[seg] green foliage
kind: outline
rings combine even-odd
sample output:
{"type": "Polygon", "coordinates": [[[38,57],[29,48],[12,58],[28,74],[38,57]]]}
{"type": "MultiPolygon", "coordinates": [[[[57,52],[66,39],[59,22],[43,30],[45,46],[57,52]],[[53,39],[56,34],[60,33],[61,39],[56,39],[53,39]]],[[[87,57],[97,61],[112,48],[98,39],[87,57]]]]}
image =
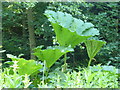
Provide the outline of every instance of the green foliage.
{"type": "Polygon", "coordinates": [[[0,89],[5,88],[28,88],[28,86],[33,82],[30,82],[29,76],[27,74],[23,75],[18,74],[17,69],[18,68],[21,68],[17,66],[19,65],[17,65],[16,61],[13,61],[14,65],[13,63],[13,66],[10,66],[14,68],[12,70],[15,72],[12,74],[10,73],[11,69],[9,68],[4,68],[2,72],[2,69],[0,69],[0,89]]]}
{"type": "MultiPolygon", "coordinates": [[[[54,32],[52,30],[50,25],[49,27],[49,22],[48,22],[46,17],[43,14],[46,8],[46,6],[48,6],[47,9],[61,12],[66,12],[77,18],[82,20],[85,22],[90,22],[94,24],[94,28],[95,27],[99,30],[100,34],[98,37],[101,40],[105,40],[107,43],[107,45],[103,47],[101,51],[96,55],[97,62],[96,62],[93,64],[100,63],[106,64],[108,63],[117,67],[120,67],[119,61],[120,62],[119,56],[120,49],[118,49],[119,43],[119,33],[118,26],[119,28],[118,17],[118,8],[120,8],[120,6],[115,2],[111,2],[101,3],[97,2],[93,3],[89,3],[69,2],[64,2],[44,3],[40,3],[42,2],[36,3],[34,5],[34,3],[14,2],[3,2],[2,5],[3,9],[2,16],[3,20],[2,24],[3,28],[3,49],[7,50],[4,54],[3,52],[3,57],[7,60],[5,56],[6,53],[10,53],[14,55],[18,55],[22,53],[24,54],[23,58],[29,59],[29,44],[28,39],[27,24],[26,19],[27,21],[25,9],[31,6],[35,6],[33,7],[34,19],[34,29],[35,29],[37,45],[45,45],[45,47],[48,45],[52,45],[52,36],[54,36],[54,32]],[[24,20],[25,22],[25,27],[23,24],[24,20]],[[22,32],[24,32],[23,29],[25,29],[25,34],[22,32]],[[110,61],[111,63],[108,62],[110,61]],[[101,58],[102,56],[102,60],[101,58]]],[[[81,59],[82,62],[85,63],[84,62],[87,57],[88,56],[86,56],[79,58],[79,56],[76,56],[75,58],[76,60],[81,59]]],[[[80,56],[82,56],[86,54],[85,49],[81,49],[80,52],[84,54],[80,56]]],[[[79,55],[79,51],[74,54],[79,55]]],[[[69,61],[71,61],[72,63],[71,57],[69,61]]],[[[67,23],[70,19],[66,21],[67,23]]]]}
{"type": "Polygon", "coordinates": [[[48,10],[44,12],[46,13],[45,14],[48,18],[48,19],[51,23],[55,31],[57,39],[61,46],[67,46],[71,45],[73,47],[78,44],[84,41],[88,38],[92,36],[100,34],[98,33],[100,32],[96,29],[92,27],[95,26],[91,23],[84,23],[82,20],[74,18],[69,14],[61,12],[56,12],[48,10]]]}
{"type": "Polygon", "coordinates": [[[46,63],[46,67],[50,67],[63,55],[68,52],[74,51],[73,50],[73,49],[69,47],[56,46],[52,47],[51,46],[46,49],[42,50],[41,47],[39,47],[35,48],[34,53],[35,51],[34,55],[36,55],[40,60],[44,61],[45,59],[46,63]]]}
{"type": "Polygon", "coordinates": [[[104,46],[97,56],[96,59],[99,61],[96,63],[101,63],[105,64],[109,63],[110,65],[113,65],[120,68],[120,59],[117,58],[120,56],[119,52],[120,52],[119,46],[118,48],[120,42],[119,37],[120,39],[119,30],[119,25],[118,21],[119,17],[119,13],[117,12],[119,12],[118,8],[120,8],[120,7],[117,2],[101,3],[97,2],[95,3],[86,3],[87,7],[85,5],[81,5],[81,9],[83,14],[87,17],[88,17],[87,20],[92,22],[92,23],[96,25],[96,26],[99,30],[100,31],[100,35],[97,37],[101,40],[105,40],[107,42],[106,46],[104,46]],[[101,58],[102,56],[102,60],[101,58]],[[108,62],[112,62],[110,63],[108,62]]]}
{"type": "Polygon", "coordinates": [[[120,51],[119,46],[119,42],[117,41],[114,43],[112,43],[112,42],[104,46],[98,54],[99,55],[95,58],[98,58],[100,62],[105,63],[103,64],[107,63],[107,65],[113,65],[117,67],[118,68],[120,68],[120,63],[119,65],[120,61],[120,57],[119,53],[120,51]],[[102,57],[103,57],[103,59],[99,59],[102,57]],[[107,60],[106,61],[106,59],[107,59],[107,60]]]}
{"type": "Polygon", "coordinates": [[[98,66],[96,66],[91,67],[90,65],[90,69],[93,71],[104,71],[109,72],[115,74],[113,73],[119,74],[118,69],[117,69],[113,66],[104,66],[96,65],[98,66]]]}
{"type": "MultiPolygon", "coordinates": [[[[118,88],[118,73],[116,68],[112,66],[102,66],[98,65],[96,66],[92,66],[88,68],[80,68],[79,67],[78,72],[74,71],[65,73],[62,72],[58,69],[57,69],[52,72],[50,72],[47,78],[48,78],[48,81],[44,84],[41,83],[44,81],[42,81],[39,83],[37,83],[38,85],[37,89],[38,88],[70,88],[118,88]]],[[[20,68],[17,65],[16,61],[13,61],[14,64],[12,65],[14,73],[12,75],[10,72],[10,68],[4,68],[3,72],[0,68],[0,89],[5,88],[27,88],[31,86],[29,85],[33,83],[31,82],[30,81],[29,76],[27,74],[23,75],[19,75],[17,72],[17,68],[20,68]]]]}
{"type": "Polygon", "coordinates": [[[40,3],[34,2],[3,2],[2,5],[3,10],[2,15],[3,23],[2,21],[3,33],[3,49],[7,50],[7,52],[2,54],[6,61],[7,59],[5,55],[5,54],[10,53],[14,55],[24,54],[25,55],[21,57],[24,57],[26,59],[30,59],[30,52],[29,54],[30,48],[29,50],[28,30],[27,22],[26,9],[32,7],[33,9],[34,21],[34,28],[36,36],[37,45],[42,45],[44,44],[45,46],[50,45],[52,45],[52,39],[53,33],[49,25],[49,23],[47,23],[47,19],[46,18],[43,14],[45,9],[46,9],[47,3],[41,2],[40,3]],[[42,9],[39,9],[40,8],[42,9]]]}
{"type": "MultiPolygon", "coordinates": [[[[106,46],[102,47],[102,50],[98,53],[96,57],[97,61],[92,64],[101,63],[105,64],[110,63],[108,64],[113,65],[120,68],[120,58],[119,60],[120,54],[119,55],[120,49],[118,47],[120,42],[119,38],[120,38],[119,32],[120,32],[118,28],[119,26],[118,20],[119,18],[119,12],[118,8],[120,8],[120,6],[118,2],[104,2],[106,3],[97,2],[91,3],[93,2],[88,3],[70,2],[53,2],[55,3],[50,3],[48,7],[48,10],[50,10],[66,12],[77,18],[79,18],[83,20],[83,21],[87,21],[93,23],[98,30],[99,30],[100,34],[98,37],[98,39],[103,40],[107,42],[106,46]],[[111,63],[108,62],[110,61],[111,63]],[[102,56],[102,60],[101,58],[102,56]]],[[[85,58],[81,57],[82,58],[77,57],[74,59],[81,59],[82,62],[85,61],[85,58]]],[[[82,56],[86,53],[84,49],[81,49],[81,53],[85,53],[82,56]]],[[[79,52],[74,53],[77,55],[78,55],[79,52]]]]}
{"type": "Polygon", "coordinates": [[[3,36],[2,34],[3,40],[3,49],[7,50],[6,53],[4,53],[3,52],[3,56],[6,60],[5,54],[7,53],[12,53],[10,54],[17,55],[18,55],[22,53],[25,54],[25,58],[26,56],[28,60],[29,58],[28,59],[29,55],[29,49],[27,37],[28,37],[27,33],[27,29],[26,26],[23,25],[23,23],[26,19],[26,16],[24,12],[25,10],[24,6],[19,2],[18,3],[16,2],[3,2],[2,5],[3,9],[2,16],[3,21],[2,23],[3,31],[2,29],[3,33],[3,36]],[[25,29],[25,33],[23,35],[23,33],[25,29]]]}
{"type": "MultiPolygon", "coordinates": [[[[118,23],[117,18],[118,20],[118,11],[119,5],[116,3],[79,3],[69,2],[71,3],[66,2],[60,3],[62,2],[46,3],[32,3],[17,2],[13,3],[3,3],[3,49],[8,50],[6,53],[10,53],[20,55],[18,54],[22,53],[26,54],[24,58],[29,58],[29,46],[27,31],[26,12],[25,10],[29,8],[33,8],[34,20],[34,28],[36,36],[36,40],[38,45],[44,44],[44,46],[52,46],[52,35],[54,38],[54,32],[53,32],[49,23],[43,13],[49,3],[48,9],[55,10],[53,11],[48,10],[44,13],[49,19],[53,27],[58,41],[61,46],[48,47],[47,49],[42,49],[41,47],[37,47],[34,54],[42,61],[46,61],[47,67],[51,67],[62,55],[65,55],[65,63],[67,58],[66,53],[73,51],[73,48],[68,47],[69,45],[73,47],[85,41],[86,46],[89,58],[92,60],[96,54],[100,49],[104,43],[105,42],[93,40],[84,41],[88,38],[92,36],[99,35],[98,39],[107,41],[107,43],[97,55],[97,63],[103,63],[103,64],[119,66],[119,50],[118,46],[119,44],[118,23]],[[91,21],[93,23],[87,23],[91,21]]],[[[43,69],[41,64],[40,64],[34,60],[28,60],[11,55],[7,56],[12,59],[12,62],[5,62],[13,65],[7,68],[3,68],[3,72],[0,68],[0,88],[18,88],[37,87],[42,88],[40,87],[46,88],[44,87],[51,88],[80,88],[118,88],[118,79],[120,75],[115,67],[111,66],[91,66],[88,68],[80,68],[80,70],[75,71],[71,69],[67,69],[66,72],[61,72],[61,71],[61,67],[55,66],[59,68],[55,70],[50,70],[53,72],[48,72],[46,71],[45,62],[43,69]],[[43,71],[43,78],[41,72],[38,71],[43,71]],[[44,75],[46,72],[49,73],[44,76],[44,75]],[[28,76],[31,75],[31,78],[28,76]]],[[[84,56],[86,53],[82,51],[86,49],[81,49],[82,57],[78,58],[83,62],[83,58],[82,53],[84,56]]],[[[71,65],[79,66],[72,61],[71,65]]],[[[81,44],[81,47],[84,48],[84,44],[81,44]]],[[[77,61],[78,59],[73,60],[77,61]]],[[[73,67],[68,66],[71,68],[73,67]]]]}
{"type": "Polygon", "coordinates": [[[7,57],[12,59],[13,61],[17,61],[18,65],[19,68],[17,69],[20,76],[21,75],[26,75],[24,74],[30,75],[36,72],[43,67],[42,66],[41,64],[36,64],[38,63],[34,60],[26,60],[22,58],[18,58],[15,56],[8,54],[7,53],[7,57]]]}
{"type": "Polygon", "coordinates": [[[85,43],[87,50],[88,55],[90,59],[90,60],[88,64],[89,67],[91,62],[91,61],[96,55],[100,50],[100,49],[103,45],[103,44],[107,43],[106,42],[94,40],[86,40],[85,43]]]}
{"type": "Polygon", "coordinates": [[[64,73],[59,71],[59,69],[57,69],[53,72],[49,73],[48,78],[49,78],[49,82],[44,85],[40,84],[38,85],[40,89],[42,87],[51,88],[56,88],[54,87],[59,88],[118,88],[118,75],[116,74],[116,70],[114,66],[113,69],[114,67],[113,73],[100,70],[102,69],[99,69],[103,67],[99,65],[98,66],[94,66],[90,68],[78,68],[81,69],[77,72],[75,71],[64,73]],[[94,68],[97,67],[99,68],[98,71],[94,71],[93,68],[94,68]]]}
{"type": "Polygon", "coordinates": [[[86,39],[85,44],[87,48],[88,55],[90,59],[94,58],[97,53],[97,51],[98,53],[100,49],[103,45],[104,44],[106,43],[102,41],[92,40],[87,40],[86,39]]]}
{"type": "MultiPolygon", "coordinates": [[[[45,15],[49,18],[48,19],[51,23],[55,31],[57,39],[61,46],[67,46],[65,47],[71,46],[73,47],[77,45],[82,42],[85,42],[87,49],[90,60],[89,64],[88,65],[89,67],[92,59],[100,49],[101,45],[102,47],[103,42],[93,40],[85,41],[87,38],[88,38],[92,36],[99,35],[99,31],[96,29],[92,27],[95,26],[91,23],[85,23],[81,20],[74,18],[69,14],[61,12],[55,12],[50,10],[46,10],[48,11],[45,11],[45,15]],[[69,18],[69,22],[68,20],[69,18]]],[[[66,62],[66,61],[65,59],[65,64],[66,62]]],[[[66,58],[66,54],[65,57],[66,58]]]]}

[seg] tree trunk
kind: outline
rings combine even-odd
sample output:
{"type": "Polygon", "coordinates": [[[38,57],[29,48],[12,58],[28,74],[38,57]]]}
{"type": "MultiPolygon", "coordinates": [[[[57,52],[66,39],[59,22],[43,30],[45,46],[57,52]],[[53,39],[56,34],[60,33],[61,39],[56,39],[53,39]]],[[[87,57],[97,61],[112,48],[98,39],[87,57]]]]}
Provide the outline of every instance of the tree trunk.
{"type": "Polygon", "coordinates": [[[34,24],[33,19],[33,15],[32,8],[28,8],[30,9],[27,9],[27,14],[28,24],[29,38],[30,52],[30,57],[31,59],[35,59],[35,56],[31,53],[33,53],[33,50],[31,49],[35,48],[36,45],[35,40],[34,27],[33,22],[34,24]]]}

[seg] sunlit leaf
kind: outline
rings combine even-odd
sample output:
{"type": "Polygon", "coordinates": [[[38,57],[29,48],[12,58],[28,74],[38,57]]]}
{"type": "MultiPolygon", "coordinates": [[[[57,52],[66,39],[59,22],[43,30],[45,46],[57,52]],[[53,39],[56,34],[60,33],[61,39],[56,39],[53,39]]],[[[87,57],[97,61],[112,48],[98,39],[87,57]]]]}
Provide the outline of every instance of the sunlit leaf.
{"type": "MultiPolygon", "coordinates": [[[[36,64],[38,63],[34,60],[26,60],[22,58],[17,58],[17,57],[10,54],[7,54],[7,57],[12,59],[12,61],[18,61],[17,66],[18,64],[18,69],[17,69],[19,74],[21,75],[28,74],[26,75],[31,75],[31,74],[36,72],[37,71],[42,68],[42,65],[40,64],[36,64]]],[[[9,64],[11,64],[10,62],[9,64]]]]}
{"type": "Polygon", "coordinates": [[[94,25],[91,23],[86,22],[86,23],[79,19],[77,19],[73,17],[72,16],[72,15],[65,13],[57,11],[59,12],[50,11],[52,10],[47,10],[46,9],[45,14],[48,18],[48,19],[51,23],[55,31],[57,39],[61,46],[67,46],[71,45],[73,47],[78,44],[85,41],[88,38],[95,35],[99,35],[99,31],[98,30],[93,28],[94,25]]]}
{"type": "Polygon", "coordinates": [[[69,47],[64,47],[60,46],[50,47],[52,46],[48,47],[48,48],[43,50],[40,48],[39,47],[35,48],[34,53],[35,51],[34,55],[35,55],[42,61],[46,60],[44,61],[46,61],[46,65],[47,67],[51,67],[61,56],[68,52],[74,51],[73,50],[73,49],[69,47]]]}
{"type": "Polygon", "coordinates": [[[19,59],[18,65],[19,69],[18,67],[18,73],[21,75],[28,74],[26,75],[31,75],[31,74],[36,72],[37,71],[42,68],[42,65],[40,64],[36,64],[38,63],[34,60],[27,60],[20,58],[22,59],[19,59]]]}

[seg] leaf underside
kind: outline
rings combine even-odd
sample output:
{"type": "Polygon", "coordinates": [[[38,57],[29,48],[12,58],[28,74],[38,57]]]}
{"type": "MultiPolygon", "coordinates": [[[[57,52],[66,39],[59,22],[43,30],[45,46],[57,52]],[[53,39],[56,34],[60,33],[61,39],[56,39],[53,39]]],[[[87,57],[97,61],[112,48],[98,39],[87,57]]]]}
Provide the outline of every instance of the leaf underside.
{"type": "Polygon", "coordinates": [[[103,44],[107,43],[103,41],[92,40],[88,40],[84,42],[86,43],[85,44],[87,49],[88,55],[90,59],[94,58],[97,53],[98,51],[99,53],[99,51],[103,45],[103,44]]]}
{"type": "Polygon", "coordinates": [[[59,12],[50,11],[52,10],[47,10],[46,9],[45,14],[48,18],[48,19],[51,23],[55,31],[57,39],[61,46],[67,46],[71,45],[73,47],[78,44],[85,41],[88,38],[95,35],[99,35],[99,31],[95,28],[93,28],[94,26],[93,24],[88,22],[84,23],[82,20],[74,18],[73,16],[72,18],[72,15],[65,13],[57,11],[59,12]]]}

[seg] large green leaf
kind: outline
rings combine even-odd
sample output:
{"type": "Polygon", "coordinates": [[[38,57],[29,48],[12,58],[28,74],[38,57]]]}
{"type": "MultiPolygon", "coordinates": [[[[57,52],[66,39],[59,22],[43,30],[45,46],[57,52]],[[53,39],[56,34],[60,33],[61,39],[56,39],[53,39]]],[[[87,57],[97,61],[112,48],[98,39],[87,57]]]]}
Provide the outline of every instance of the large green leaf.
{"type": "Polygon", "coordinates": [[[30,75],[34,73],[43,67],[42,66],[41,64],[36,64],[38,63],[34,60],[26,60],[22,58],[18,58],[15,56],[8,54],[6,55],[14,61],[18,61],[17,66],[18,64],[18,69],[17,69],[19,74],[22,75],[23,75],[25,74],[30,75]]]}
{"type": "Polygon", "coordinates": [[[35,72],[42,68],[42,65],[41,64],[37,64],[36,61],[32,60],[30,60],[20,59],[18,63],[18,66],[21,68],[18,68],[18,73],[22,75],[26,74],[30,75],[35,72]]]}
{"type": "Polygon", "coordinates": [[[100,52],[99,51],[103,45],[103,44],[107,43],[103,41],[92,40],[88,40],[86,41],[85,42],[85,43],[87,50],[88,55],[90,59],[94,58],[94,56],[98,53],[96,52],[100,52]]]}
{"type": "Polygon", "coordinates": [[[46,63],[46,67],[50,67],[63,55],[68,52],[74,51],[73,50],[73,49],[69,47],[58,46],[52,47],[51,46],[46,49],[42,50],[41,47],[40,47],[35,48],[34,52],[35,51],[34,55],[35,55],[42,61],[44,61],[45,59],[46,63]]]}
{"type": "Polygon", "coordinates": [[[59,12],[50,11],[52,10],[48,10],[44,12],[46,13],[45,14],[48,18],[48,19],[51,23],[55,31],[57,39],[61,46],[67,46],[71,45],[73,47],[78,44],[85,41],[88,38],[95,35],[99,35],[99,31],[97,29],[93,28],[95,26],[91,23],[87,23],[89,22],[84,23],[82,20],[78,19],[72,17],[72,15],[65,13],[57,11],[59,12]]]}
{"type": "Polygon", "coordinates": [[[70,45],[73,47],[78,44],[84,41],[91,36],[81,36],[77,34],[75,33],[77,32],[72,32],[66,28],[65,28],[61,26],[56,23],[52,23],[53,27],[55,30],[56,35],[57,39],[61,46],[66,46],[66,47],[70,45]]]}

